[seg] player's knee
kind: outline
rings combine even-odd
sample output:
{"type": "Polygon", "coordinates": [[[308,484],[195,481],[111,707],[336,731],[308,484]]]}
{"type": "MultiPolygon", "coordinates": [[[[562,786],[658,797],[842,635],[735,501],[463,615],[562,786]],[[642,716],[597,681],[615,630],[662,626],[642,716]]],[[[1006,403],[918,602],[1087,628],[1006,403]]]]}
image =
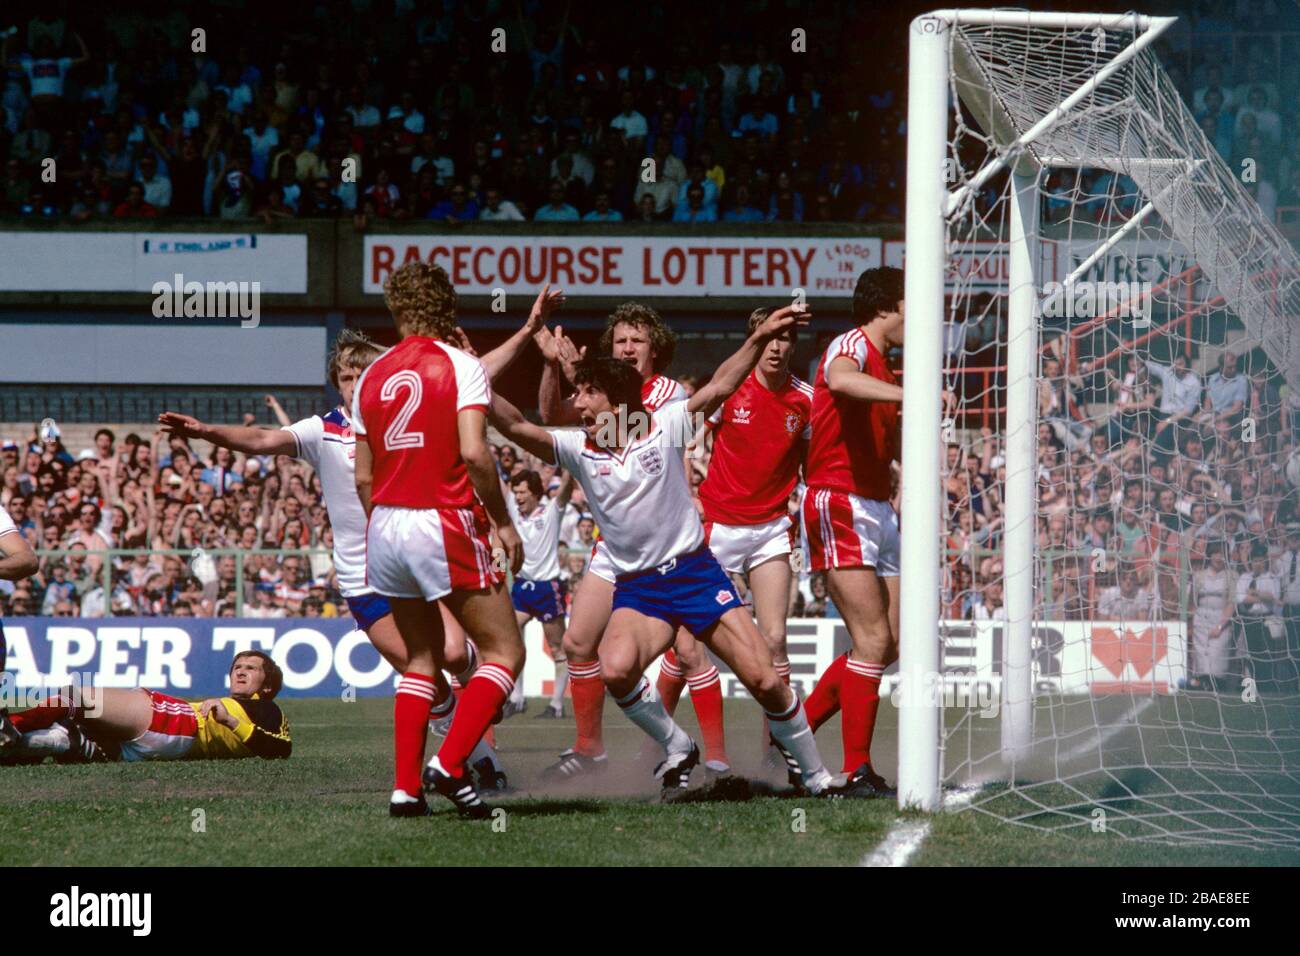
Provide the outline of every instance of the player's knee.
{"type": "Polygon", "coordinates": [[[586,635],[566,629],[561,640],[561,647],[566,657],[570,660],[586,661],[595,657],[596,643],[586,635]]]}
{"type": "Polygon", "coordinates": [[[471,661],[465,646],[462,642],[459,646],[448,648],[444,655],[444,665],[446,670],[453,674],[462,674],[468,667],[471,661]]]}
{"type": "Polygon", "coordinates": [[[634,690],[641,675],[635,651],[614,651],[601,654],[601,669],[603,678],[607,688],[616,698],[625,696],[634,690]]]}
{"type": "Polygon", "coordinates": [[[765,668],[752,679],[751,693],[757,700],[761,701],[779,696],[784,685],[779,676],[773,668],[765,668]]]}
{"type": "Polygon", "coordinates": [[[786,660],[788,655],[785,627],[769,628],[761,632],[765,642],[775,660],[786,660]]]}

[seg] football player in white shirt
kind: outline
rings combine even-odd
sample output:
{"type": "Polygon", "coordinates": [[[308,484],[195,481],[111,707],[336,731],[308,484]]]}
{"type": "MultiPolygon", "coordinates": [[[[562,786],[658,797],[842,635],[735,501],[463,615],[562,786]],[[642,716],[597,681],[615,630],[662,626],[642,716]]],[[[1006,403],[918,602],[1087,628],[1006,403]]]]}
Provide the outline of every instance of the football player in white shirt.
{"type": "Polygon", "coordinates": [[[539,473],[525,469],[511,476],[506,483],[508,493],[505,498],[512,520],[521,538],[525,555],[524,565],[512,585],[511,597],[521,632],[531,618],[540,622],[555,669],[554,685],[550,703],[539,716],[553,718],[564,717],[563,700],[567,683],[567,664],[562,647],[565,619],[558,550],[561,519],[575,484],[571,474],[566,474],[554,498],[547,498],[539,473]]]}
{"type": "MultiPolygon", "coordinates": [[[[560,780],[603,770],[608,766],[602,736],[604,690],[598,653],[599,642],[610,617],[615,580],[604,542],[596,542],[582,586],[573,601],[563,641],[572,693],[576,733],[575,745],[561,753],[557,762],[545,771],[545,776],[560,780]]],[[[685,386],[661,373],[671,364],[677,338],[654,309],[632,302],[622,304],[608,317],[598,350],[635,368],[641,382],[640,403],[651,414],[671,403],[687,400],[685,386]]],[[[665,656],[660,672],[662,685],[674,684],[677,695],[688,680],[711,771],[720,773],[728,770],[720,677],[716,667],[687,631],[679,629],[677,641],[665,656]]],[[[584,355],[557,325],[553,333],[543,326],[534,337],[545,359],[539,393],[539,406],[543,423],[554,426],[577,425],[580,421],[573,396],[562,398],[562,380],[572,381],[576,364],[584,355]]]]}
{"type": "MultiPolygon", "coordinates": [[[[6,510],[0,506],[0,580],[17,581],[36,573],[40,564],[34,552],[6,510]]],[[[12,726],[6,710],[0,706],[0,751],[18,745],[21,741],[21,734],[12,726]]],[[[0,676],[5,672],[7,649],[2,620],[0,622],[0,676]]]]}
{"type": "Polygon", "coordinates": [[[683,449],[695,432],[695,416],[708,416],[739,386],[758,361],[768,341],[790,327],[808,322],[803,305],[778,310],[755,329],[743,347],[719,367],[711,382],[686,402],[669,404],[650,416],[640,403],[640,376],[627,364],[611,358],[584,359],[575,367],[576,401],[583,429],[550,432],[526,421],[515,406],[494,394],[491,421],[506,437],[547,462],[558,464],[575,475],[601,528],[616,579],[610,620],[599,649],[604,683],[625,714],[668,754],[655,770],[666,800],[684,791],[701,756],[697,745],[669,716],[643,671],[672,645],[677,628],[684,627],[728,664],[768,717],[775,740],[802,769],[804,786],[813,794],[831,795],[839,791],[821,760],[797,695],[780,680],[765,642],[731,582],[709,550],[686,476],[683,449]]]}

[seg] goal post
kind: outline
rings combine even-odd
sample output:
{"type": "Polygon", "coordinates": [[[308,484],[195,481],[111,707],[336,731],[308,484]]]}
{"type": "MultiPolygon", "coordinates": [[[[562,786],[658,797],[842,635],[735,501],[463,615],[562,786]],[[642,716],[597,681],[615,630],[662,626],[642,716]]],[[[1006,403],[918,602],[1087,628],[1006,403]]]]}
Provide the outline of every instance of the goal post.
{"type": "MultiPolygon", "coordinates": [[[[1176,20],[1171,17],[952,9],[917,17],[909,31],[901,570],[898,800],[901,808],[941,810],[945,789],[988,792],[994,816],[1036,826],[1087,826],[1089,811],[1120,816],[1125,837],[1300,844],[1300,695],[1282,689],[1251,711],[1225,699],[1181,699],[1198,657],[1186,592],[1197,568],[1209,567],[1205,546],[1182,519],[1176,535],[1154,521],[1151,544],[1124,537],[1122,553],[1057,542],[1058,525],[1079,518],[1053,489],[1055,480],[1089,498],[1089,514],[1128,506],[1089,455],[1106,438],[1098,457],[1120,485],[1142,484],[1142,515],[1164,514],[1149,502],[1173,489],[1186,513],[1201,489],[1153,427],[1135,438],[1122,410],[1095,395],[1117,383],[1116,360],[1129,363],[1124,388],[1140,390],[1159,365],[1201,347],[1209,359],[1239,343],[1252,357],[1252,415],[1276,389],[1300,393],[1300,259],[1205,137],[1156,57],[1154,43],[1176,20]],[[1158,258],[1169,271],[1089,315],[1062,319],[1049,311],[1048,282],[1070,297],[1093,276],[1145,276],[1158,258]],[[968,689],[986,676],[996,683],[997,719],[978,726],[950,700],[953,645],[971,660],[968,689]],[[1090,385],[1089,409],[1039,410],[1059,397],[1044,371],[1050,361],[1078,380],[1081,352],[1104,386],[1090,385]],[[973,533],[954,534],[954,497],[997,499],[998,517],[973,533]],[[1144,617],[1114,618],[1134,598],[1115,583],[1138,565],[1156,593],[1144,617]],[[998,448],[973,467],[979,489],[953,492],[975,447],[998,448]],[[943,392],[959,391],[957,412],[948,419],[943,392]],[[982,613],[954,620],[954,609],[974,606],[982,613]],[[959,538],[966,556],[954,561],[949,548],[959,538]],[[997,434],[980,437],[977,418],[997,434]]],[[[1210,485],[1233,492],[1224,513],[1240,507],[1257,538],[1227,537],[1231,546],[1277,546],[1262,515],[1276,503],[1241,501],[1241,475],[1270,465],[1263,446],[1232,452],[1221,429],[1210,485]]],[[[1232,673],[1251,682],[1262,673],[1248,622],[1230,612],[1232,673]]],[[[1287,456],[1296,440],[1275,430],[1267,436],[1267,454],[1287,456]]]]}

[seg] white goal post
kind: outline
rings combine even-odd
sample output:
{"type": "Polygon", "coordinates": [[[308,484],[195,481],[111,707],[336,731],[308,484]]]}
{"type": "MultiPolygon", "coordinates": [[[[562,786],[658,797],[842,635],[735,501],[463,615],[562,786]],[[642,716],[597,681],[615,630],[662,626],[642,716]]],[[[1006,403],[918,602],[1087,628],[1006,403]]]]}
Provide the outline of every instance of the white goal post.
{"type": "Polygon", "coordinates": [[[934,11],[911,22],[908,78],[904,392],[901,571],[905,598],[901,605],[898,800],[900,807],[934,811],[943,807],[944,739],[942,695],[925,692],[943,680],[944,456],[944,435],[945,323],[950,320],[947,290],[955,222],[995,182],[1001,182],[1006,277],[1000,292],[1005,298],[1005,486],[1001,552],[1005,602],[1001,667],[1000,749],[1003,779],[1013,781],[1034,747],[1033,653],[1038,512],[1039,361],[1043,279],[1040,222],[1046,175],[1060,169],[1110,170],[1137,183],[1136,212],[1096,240],[1096,248],[1064,278],[1067,286],[1117,246],[1156,223],[1183,249],[1294,391],[1300,388],[1300,260],[1203,137],[1154,56],[1153,44],[1176,20],[1171,17],[962,9],[934,11]],[[954,168],[953,116],[972,119],[989,150],[976,169],[954,168]],[[1093,31],[1106,38],[1092,66],[1076,54],[1093,31]],[[1069,66],[1049,77],[1053,56],[1069,66]]]}

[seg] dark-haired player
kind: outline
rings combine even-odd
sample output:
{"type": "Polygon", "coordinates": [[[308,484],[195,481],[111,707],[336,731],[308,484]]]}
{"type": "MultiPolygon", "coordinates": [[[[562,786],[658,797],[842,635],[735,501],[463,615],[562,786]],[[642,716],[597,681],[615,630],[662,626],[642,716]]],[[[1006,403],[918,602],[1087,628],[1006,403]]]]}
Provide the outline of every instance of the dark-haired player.
{"type": "Polygon", "coordinates": [[[539,620],[555,667],[555,678],[551,701],[541,716],[563,717],[563,701],[567,679],[567,664],[561,648],[565,619],[558,549],[561,518],[571,496],[574,482],[572,476],[566,474],[554,498],[547,497],[539,473],[524,469],[508,479],[507,507],[522,540],[525,558],[522,568],[512,584],[511,597],[521,632],[530,619],[539,620]]]}
{"type": "Polygon", "coordinates": [[[53,754],[91,761],[116,758],[125,761],[239,758],[287,758],[293,750],[288,723],[274,699],[283,685],[283,672],[266,653],[251,650],[236,654],[229,671],[230,695],[192,702],[143,688],[66,688],[41,705],[11,716],[12,726],[23,736],[20,744],[2,749],[29,755],[53,754]]]}
{"type": "MultiPolygon", "coordinates": [[[[568,778],[603,769],[607,764],[602,733],[604,689],[598,652],[601,636],[609,620],[616,577],[605,545],[598,540],[582,585],[572,604],[563,645],[568,664],[577,739],[545,773],[552,778],[568,778]]],[[[685,387],[661,373],[672,361],[677,337],[653,308],[631,301],[620,306],[608,317],[598,350],[633,367],[640,382],[640,405],[651,413],[688,398],[685,387]]],[[[723,721],[723,702],[719,672],[685,629],[662,661],[661,684],[670,687],[674,700],[688,682],[711,768],[718,773],[728,769],[723,721]]],[[[572,380],[575,363],[586,352],[577,350],[558,326],[553,334],[543,327],[535,337],[545,359],[539,397],[542,421],[550,426],[579,424],[575,395],[562,399],[562,379],[572,380]]]]}
{"type": "Polygon", "coordinates": [[[884,361],[887,351],[904,343],[903,271],[883,266],[862,272],[856,285],[852,306],[855,328],[833,339],[820,361],[814,383],[810,441],[805,472],[806,489],[801,509],[811,571],[825,571],[830,594],[850,633],[852,649],[829,666],[806,703],[808,719],[814,730],[838,709],[842,711],[843,769],[851,775],[849,785],[871,793],[888,793],[884,780],[871,768],[870,753],[883,670],[898,657],[900,542],[898,516],[891,503],[892,481],[891,463],[901,459],[899,427],[903,391],[884,361]]]}
{"type": "Polygon", "coordinates": [[[768,716],[774,736],[802,768],[804,785],[814,793],[832,792],[832,779],[822,763],[799,701],[774,670],[769,650],[732,584],[708,548],[687,480],[682,449],[693,433],[695,416],[711,414],[740,384],[758,360],[767,342],[801,320],[803,308],[788,306],[759,324],[741,349],[721,365],[710,382],[687,401],[670,404],[649,415],[640,403],[640,377],[626,364],[611,358],[584,359],[574,368],[575,406],[583,429],[551,431],[527,422],[512,404],[494,395],[491,420],[507,437],[545,461],[561,465],[578,479],[602,531],[615,577],[611,616],[599,648],[604,682],[624,713],[664,749],[666,756],[655,772],[667,799],[685,789],[700,758],[698,746],[669,716],[643,671],[672,644],[678,628],[685,628],[727,663],[768,716]]]}
{"type": "MultiPolygon", "coordinates": [[[[33,550],[5,509],[0,505],[0,580],[17,581],[35,574],[39,567],[39,562],[33,550]]],[[[13,745],[17,739],[17,732],[13,729],[5,709],[0,708],[0,748],[13,745]]],[[[5,672],[7,649],[2,620],[0,621],[0,676],[5,672]]]]}

